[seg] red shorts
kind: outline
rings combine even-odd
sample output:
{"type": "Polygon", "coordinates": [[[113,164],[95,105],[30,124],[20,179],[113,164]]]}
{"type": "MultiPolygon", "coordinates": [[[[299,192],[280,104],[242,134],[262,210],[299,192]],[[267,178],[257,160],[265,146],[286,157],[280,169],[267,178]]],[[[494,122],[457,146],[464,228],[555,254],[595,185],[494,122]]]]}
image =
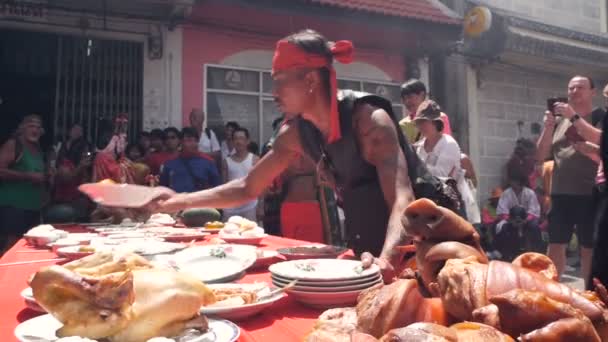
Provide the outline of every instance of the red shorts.
{"type": "Polygon", "coordinates": [[[295,239],[320,243],[324,243],[323,232],[323,225],[319,203],[315,201],[307,202],[284,202],[281,207],[281,211],[280,215],[282,235],[287,238],[295,239]]]}

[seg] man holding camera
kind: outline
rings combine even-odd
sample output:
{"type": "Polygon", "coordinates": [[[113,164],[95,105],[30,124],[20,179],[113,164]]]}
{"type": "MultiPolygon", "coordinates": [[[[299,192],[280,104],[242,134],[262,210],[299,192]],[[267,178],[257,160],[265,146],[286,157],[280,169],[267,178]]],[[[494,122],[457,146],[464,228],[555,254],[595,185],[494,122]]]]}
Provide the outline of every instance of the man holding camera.
{"type": "Polygon", "coordinates": [[[581,254],[581,271],[583,279],[587,279],[590,271],[593,244],[594,222],[594,203],[592,192],[594,187],[597,165],[582,148],[585,141],[598,143],[602,132],[598,128],[605,114],[601,109],[593,109],[593,100],[596,90],[592,79],[585,76],[574,76],[568,84],[568,103],[560,102],[551,105],[545,113],[544,127],[537,143],[539,161],[553,159],[555,163],[551,188],[551,210],[549,214],[549,245],[547,254],[554,262],[561,277],[566,263],[566,248],[576,227],[581,254]]]}

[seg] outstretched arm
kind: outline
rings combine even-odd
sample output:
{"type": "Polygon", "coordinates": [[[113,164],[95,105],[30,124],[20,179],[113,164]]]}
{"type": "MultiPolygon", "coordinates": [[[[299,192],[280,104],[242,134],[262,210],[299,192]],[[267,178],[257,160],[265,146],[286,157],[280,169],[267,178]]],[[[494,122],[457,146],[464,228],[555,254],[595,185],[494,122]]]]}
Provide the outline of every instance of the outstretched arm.
{"type": "Polygon", "coordinates": [[[383,249],[380,257],[394,265],[399,261],[395,260],[395,247],[403,243],[407,237],[402,220],[405,209],[415,199],[409,178],[407,163],[398,141],[397,129],[389,115],[385,110],[368,105],[363,105],[358,108],[356,125],[358,137],[362,148],[364,158],[376,168],[386,203],[390,211],[386,237],[383,249]]]}

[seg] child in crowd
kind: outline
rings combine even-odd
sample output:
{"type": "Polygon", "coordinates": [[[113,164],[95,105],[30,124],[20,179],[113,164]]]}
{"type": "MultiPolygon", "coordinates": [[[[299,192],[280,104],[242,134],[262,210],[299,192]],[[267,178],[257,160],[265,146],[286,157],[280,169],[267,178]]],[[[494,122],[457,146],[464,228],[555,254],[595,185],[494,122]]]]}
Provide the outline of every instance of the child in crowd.
{"type": "Polygon", "coordinates": [[[495,225],[498,223],[497,208],[500,197],[502,194],[502,188],[497,187],[492,190],[489,198],[486,202],[482,209],[481,215],[482,221],[479,231],[481,238],[481,243],[484,250],[489,251],[493,251],[493,233],[495,229],[495,225]]]}
{"type": "Polygon", "coordinates": [[[510,261],[518,255],[526,251],[543,252],[543,244],[539,226],[540,210],[540,206],[535,192],[526,185],[528,181],[526,176],[511,175],[509,183],[510,187],[505,190],[500,197],[497,208],[497,214],[500,220],[496,226],[495,233],[495,246],[500,255],[496,255],[494,251],[494,257],[499,257],[506,261],[510,261]]]}

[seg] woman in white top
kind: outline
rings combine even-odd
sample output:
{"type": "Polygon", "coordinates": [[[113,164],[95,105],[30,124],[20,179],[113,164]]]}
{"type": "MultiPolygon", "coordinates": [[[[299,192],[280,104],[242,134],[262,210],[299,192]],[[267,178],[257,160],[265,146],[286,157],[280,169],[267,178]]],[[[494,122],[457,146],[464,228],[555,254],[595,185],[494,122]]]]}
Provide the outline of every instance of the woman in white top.
{"type": "MultiPolygon", "coordinates": [[[[232,134],[233,145],[235,152],[227,158],[223,159],[222,172],[223,181],[227,182],[245,177],[259,159],[259,157],[249,152],[247,148],[249,144],[249,133],[246,128],[240,127],[234,130],[232,134]]],[[[240,206],[228,209],[224,209],[224,220],[228,220],[232,216],[238,215],[253,221],[257,223],[257,210],[258,200],[255,199],[240,206]]]]}
{"type": "Polygon", "coordinates": [[[441,116],[441,109],[433,100],[426,100],[419,107],[416,115],[414,119],[417,127],[423,138],[414,145],[418,155],[422,161],[426,164],[427,168],[431,174],[439,178],[455,178],[465,206],[467,218],[471,223],[476,224],[481,222],[480,211],[473,194],[465,178],[465,171],[461,166],[461,150],[456,140],[449,135],[442,133],[444,126],[441,116]]]}

